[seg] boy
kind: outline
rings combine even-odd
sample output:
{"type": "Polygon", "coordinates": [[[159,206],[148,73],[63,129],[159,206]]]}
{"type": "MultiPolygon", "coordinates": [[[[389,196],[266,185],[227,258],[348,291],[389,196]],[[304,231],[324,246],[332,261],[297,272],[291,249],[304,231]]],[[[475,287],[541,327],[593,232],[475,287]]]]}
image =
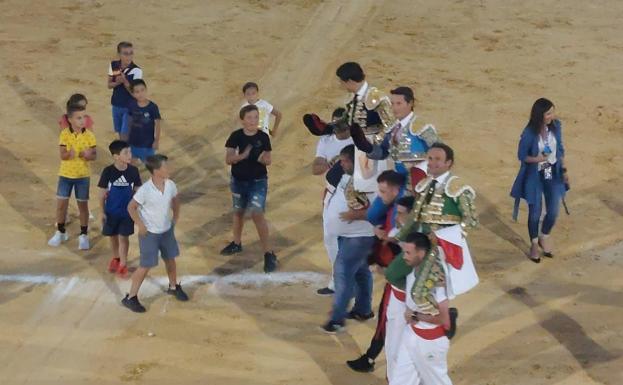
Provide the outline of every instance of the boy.
{"type": "Polygon", "coordinates": [[[129,114],[129,140],[133,161],[136,164],[138,160],[145,163],[147,157],[155,154],[155,150],[159,148],[159,143],[161,130],[160,125],[161,117],[158,106],[147,98],[147,87],[145,81],[141,79],[132,80],[131,87],[132,95],[135,100],[131,101],[128,106],[129,114]]]}
{"type": "Polygon", "coordinates": [[[127,208],[135,192],[142,184],[138,169],[130,164],[132,158],[129,145],[125,141],[115,140],[108,146],[115,163],[108,166],[102,171],[98,186],[100,190],[100,205],[102,212],[102,234],[109,237],[112,249],[112,258],[109,264],[109,272],[116,273],[122,278],[126,278],[128,273],[127,264],[127,259],[129,244],[129,236],[134,233],[134,223],[128,212],[127,208]]]}
{"type": "Polygon", "coordinates": [[[69,127],[62,130],[59,137],[60,155],[61,161],[57,191],[57,207],[56,214],[57,230],[52,238],[48,241],[48,245],[56,247],[70,238],[66,233],[65,223],[69,199],[73,188],[75,190],[75,196],[78,204],[81,230],[79,238],[79,250],[89,250],[88,226],[89,214],[88,204],[90,181],[90,167],[89,162],[96,159],[96,140],[93,132],[85,129],[85,108],[81,106],[70,106],[67,110],[67,115],[69,127]]]}
{"type": "MultiPolygon", "coordinates": [[[[66,107],[68,108],[75,105],[83,106],[85,108],[87,107],[88,101],[86,97],[82,94],[72,94],[66,103],[66,107]]],[[[63,114],[58,122],[61,131],[69,126],[66,114],[63,114]]],[[[90,129],[88,130],[93,130],[93,125],[94,123],[92,119],[89,115],[85,115],[85,128],[90,129]]]]}
{"type": "Polygon", "coordinates": [[[139,302],[137,294],[142,283],[151,268],[157,266],[159,251],[164,261],[169,281],[167,293],[174,296],[180,301],[187,301],[188,297],[177,280],[175,259],[179,254],[179,248],[174,233],[174,225],[179,220],[180,204],[175,183],[169,179],[169,171],[167,165],[168,157],[158,154],[146,158],[146,166],[152,177],[138,189],[128,206],[129,215],[137,225],[139,230],[140,265],[132,276],[131,290],[122,301],[123,305],[135,312],[145,312],[146,310],[139,302]],[[169,211],[172,211],[172,218],[169,211]]]}
{"type": "Polygon", "coordinates": [[[117,45],[117,51],[119,59],[111,62],[109,66],[107,82],[108,89],[114,89],[111,98],[113,125],[115,132],[118,133],[120,139],[127,140],[128,128],[128,105],[132,100],[132,96],[130,93],[130,85],[132,80],[137,79],[142,79],[143,75],[141,68],[132,61],[134,52],[132,43],[123,41],[117,45]]]}
{"type": "Polygon", "coordinates": [[[258,107],[254,105],[246,105],[240,110],[239,114],[243,127],[233,132],[226,142],[226,164],[231,165],[231,186],[234,213],[233,224],[233,241],[221,251],[221,255],[232,255],[242,251],[241,238],[245,213],[249,211],[255,224],[264,252],[264,273],[271,273],[277,268],[277,258],[269,244],[269,231],[267,222],[264,215],[266,198],[268,186],[267,177],[267,166],[271,164],[271,145],[269,135],[258,129],[259,114],[258,107]]]}
{"type": "Polygon", "coordinates": [[[259,115],[259,121],[258,128],[264,132],[274,137],[277,133],[282,117],[282,113],[275,108],[267,101],[259,98],[259,86],[253,82],[246,82],[242,89],[244,97],[246,100],[241,107],[244,107],[248,105],[254,105],[258,107],[259,115]],[[269,129],[270,119],[270,115],[275,116],[275,122],[272,130],[269,129]]]}

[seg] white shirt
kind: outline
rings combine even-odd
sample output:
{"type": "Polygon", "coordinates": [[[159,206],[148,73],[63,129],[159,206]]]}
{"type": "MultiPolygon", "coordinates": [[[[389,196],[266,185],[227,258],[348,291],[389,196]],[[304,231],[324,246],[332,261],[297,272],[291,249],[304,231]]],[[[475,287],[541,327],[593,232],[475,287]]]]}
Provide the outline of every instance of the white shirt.
{"type": "MultiPolygon", "coordinates": [[[[548,144],[551,151],[547,158],[547,162],[553,165],[556,163],[557,145],[557,141],[554,134],[547,128],[546,129],[547,135],[545,141],[542,135],[539,134],[539,140],[538,144],[539,154],[542,154],[545,148],[546,143],[548,144]]],[[[538,169],[541,170],[546,162],[538,162],[538,169]]]]}
{"type": "Polygon", "coordinates": [[[141,219],[150,233],[159,234],[165,233],[171,228],[172,218],[171,212],[172,199],[176,197],[178,193],[175,183],[168,178],[165,182],[163,193],[155,186],[151,178],[147,182],[142,185],[132,198],[139,204],[139,215],[141,219]]]}
{"type": "Polygon", "coordinates": [[[334,133],[330,135],[326,135],[321,137],[318,141],[316,149],[316,157],[320,157],[325,159],[330,162],[339,155],[341,150],[348,145],[353,144],[353,140],[350,136],[346,139],[338,139],[334,133]]]}
{"type": "MultiPolygon", "coordinates": [[[[407,276],[406,283],[406,299],[405,303],[407,307],[411,310],[416,312],[420,310],[414,302],[411,294],[412,290],[414,284],[416,279],[415,270],[414,270],[407,276]]],[[[447,295],[445,286],[435,286],[431,291],[436,302],[438,303],[442,302],[447,299],[447,295]]],[[[418,321],[415,326],[420,329],[433,329],[440,325],[433,324],[422,321],[418,321]]]]}
{"type": "MultiPolygon", "coordinates": [[[[270,115],[274,107],[270,103],[263,99],[259,99],[254,105],[258,107],[259,113],[259,123],[258,128],[265,132],[267,134],[269,134],[270,115]]],[[[242,104],[241,108],[251,104],[246,101],[242,104]]]]}
{"type": "Polygon", "coordinates": [[[367,81],[364,81],[362,85],[359,89],[355,94],[356,96],[357,94],[357,100],[359,101],[363,101],[365,100],[365,96],[369,87],[367,81]]]}
{"type": "MultiPolygon", "coordinates": [[[[326,212],[326,221],[327,234],[346,237],[361,237],[374,235],[374,228],[367,220],[356,220],[349,222],[341,220],[339,215],[344,212],[349,211],[349,209],[345,195],[345,187],[349,180],[353,176],[344,174],[337,187],[334,193],[329,200],[326,212]]],[[[368,194],[368,198],[371,202],[376,194],[368,194]]]]}
{"type": "MultiPolygon", "coordinates": [[[[143,73],[141,68],[136,67],[125,73],[127,77],[127,75],[133,75],[133,79],[142,79],[143,77],[143,73]]],[[[108,74],[109,76],[113,76],[114,75],[111,64],[109,64],[108,74]]]]}
{"type": "MultiPolygon", "coordinates": [[[[414,112],[412,110],[407,116],[400,120],[400,127],[399,132],[395,134],[399,137],[406,128],[411,126],[410,125],[411,120],[414,116],[414,112]]],[[[412,134],[415,135],[415,134],[411,128],[409,128],[412,134]]]]}

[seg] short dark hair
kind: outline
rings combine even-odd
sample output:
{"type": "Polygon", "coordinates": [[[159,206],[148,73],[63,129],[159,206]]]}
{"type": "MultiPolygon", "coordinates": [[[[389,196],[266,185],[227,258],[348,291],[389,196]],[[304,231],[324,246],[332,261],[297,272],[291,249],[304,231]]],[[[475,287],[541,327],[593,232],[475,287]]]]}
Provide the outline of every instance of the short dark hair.
{"type": "Polygon", "coordinates": [[[133,79],[130,84],[130,87],[131,91],[134,91],[134,88],[141,85],[147,88],[146,82],[142,79],[133,79]]]}
{"type": "Polygon", "coordinates": [[[345,82],[349,80],[352,80],[356,82],[362,82],[365,78],[365,74],[362,68],[358,63],[354,62],[346,62],[338,67],[336,71],[336,76],[338,76],[341,80],[345,82]]]}
{"type": "Polygon", "coordinates": [[[335,109],[332,114],[332,119],[339,118],[343,116],[345,114],[346,110],[346,109],[342,107],[339,107],[335,109]]]}
{"type": "Polygon", "coordinates": [[[167,161],[168,161],[168,157],[164,155],[160,154],[156,154],[147,157],[145,164],[146,167],[151,174],[156,170],[160,169],[161,168],[163,163],[167,161]]]}
{"type": "Polygon", "coordinates": [[[435,148],[442,149],[445,153],[446,157],[446,161],[450,160],[453,164],[454,162],[454,153],[453,149],[449,146],[445,144],[440,142],[435,142],[437,143],[432,144],[430,148],[428,149],[432,149],[435,148]]]}
{"type": "Polygon", "coordinates": [[[242,88],[242,92],[244,93],[250,88],[254,88],[258,91],[259,91],[259,87],[257,83],[253,82],[248,82],[244,84],[242,88]]]}
{"type": "Polygon", "coordinates": [[[124,48],[132,48],[133,46],[131,42],[123,41],[121,42],[119,42],[117,46],[117,53],[121,53],[121,50],[124,48]]]}
{"type": "Polygon", "coordinates": [[[396,204],[403,207],[407,208],[409,211],[413,209],[414,204],[415,200],[414,196],[403,196],[397,200],[396,204]]]}
{"type": "Polygon", "coordinates": [[[401,174],[393,170],[384,170],[377,178],[377,183],[386,183],[389,185],[396,187],[401,187],[406,183],[406,178],[404,174],[401,174]]]}
{"type": "Polygon", "coordinates": [[[120,140],[115,140],[110,143],[109,148],[110,153],[111,151],[111,155],[119,155],[123,149],[131,147],[130,146],[127,142],[120,140]]]}
{"type": "Polygon", "coordinates": [[[252,111],[257,111],[259,112],[258,106],[249,104],[241,108],[239,112],[239,116],[242,121],[246,115],[246,114],[252,111]]]}
{"type": "Polygon", "coordinates": [[[72,116],[74,112],[80,111],[84,111],[87,109],[83,106],[77,105],[69,105],[68,107],[67,105],[66,113],[67,117],[71,117],[72,116]]]}
{"type": "Polygon", "coordinates": [[[346,146],[340,151],[340,155],[347,156],[350,161],[353,162],[354,162],[354,158],[355,148],[353,144],[351,144],[346,146]]]}
{"type": "Polygon", "coordinates": [[[88,101],[86,97],[82,94],[76,93],[77,94],[72,94],[68,100],[67,99],[66,106],[67,108],[71,106],[79,105],[80,102],[83,101],[88,105],[88,101]]]}
{"type": "Polygon", "coordinates": [[[390,91],[390,94],[395,95],[402,95],[407,103],[408,103],[414,102],[415,99],[413,90],[409,87],[404,86],[400,86],[390,91]]]}
{"type": "Polygon", "coordinates": [[[427,235],[420,232],[410,232],[407,236],[404,243],[411,243],[415,245],[416,249],[424,250],[428,253],[431,248],[431,242],[427,235]]]}

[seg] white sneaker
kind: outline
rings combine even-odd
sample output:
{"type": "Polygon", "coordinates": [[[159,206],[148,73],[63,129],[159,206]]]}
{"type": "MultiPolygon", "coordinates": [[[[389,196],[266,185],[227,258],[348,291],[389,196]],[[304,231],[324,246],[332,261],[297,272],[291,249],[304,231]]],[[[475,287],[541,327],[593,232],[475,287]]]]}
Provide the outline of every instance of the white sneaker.
{"type": "Polygon", "coordinates": [[[90,246],[88,235],[84,234],[80,234],[82,235],[79,235],[79,250],[87,250],[91,247],[90,246]]]}
{"type": "Polygon", "coordinates": [[[51,246],[56,247],[60,246],[62,242],[66,242],[69,238],[68,234],[66,233],[61,233],[61,232],[57,230],[52,238],[48,241],[48,245],[51,246]]]}

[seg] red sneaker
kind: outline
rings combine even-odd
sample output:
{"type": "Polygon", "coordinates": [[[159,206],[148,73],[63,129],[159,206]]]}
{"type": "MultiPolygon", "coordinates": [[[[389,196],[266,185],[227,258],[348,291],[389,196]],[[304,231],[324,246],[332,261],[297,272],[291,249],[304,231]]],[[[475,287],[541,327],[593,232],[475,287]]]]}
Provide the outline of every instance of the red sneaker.
{"type": "Polygon", "coordinates": [[[120,278],[127,279],[128,277],[128,269],[126,265],[119,265],[116,273],[120,278]]]}
{"type": "Polygon", "coordinates": [[[120,264],[120,259],[118,258],[112,258],[110,262],[108,267],[108,271],[111,273],[115,273],[118,269],[120,264]]]}

